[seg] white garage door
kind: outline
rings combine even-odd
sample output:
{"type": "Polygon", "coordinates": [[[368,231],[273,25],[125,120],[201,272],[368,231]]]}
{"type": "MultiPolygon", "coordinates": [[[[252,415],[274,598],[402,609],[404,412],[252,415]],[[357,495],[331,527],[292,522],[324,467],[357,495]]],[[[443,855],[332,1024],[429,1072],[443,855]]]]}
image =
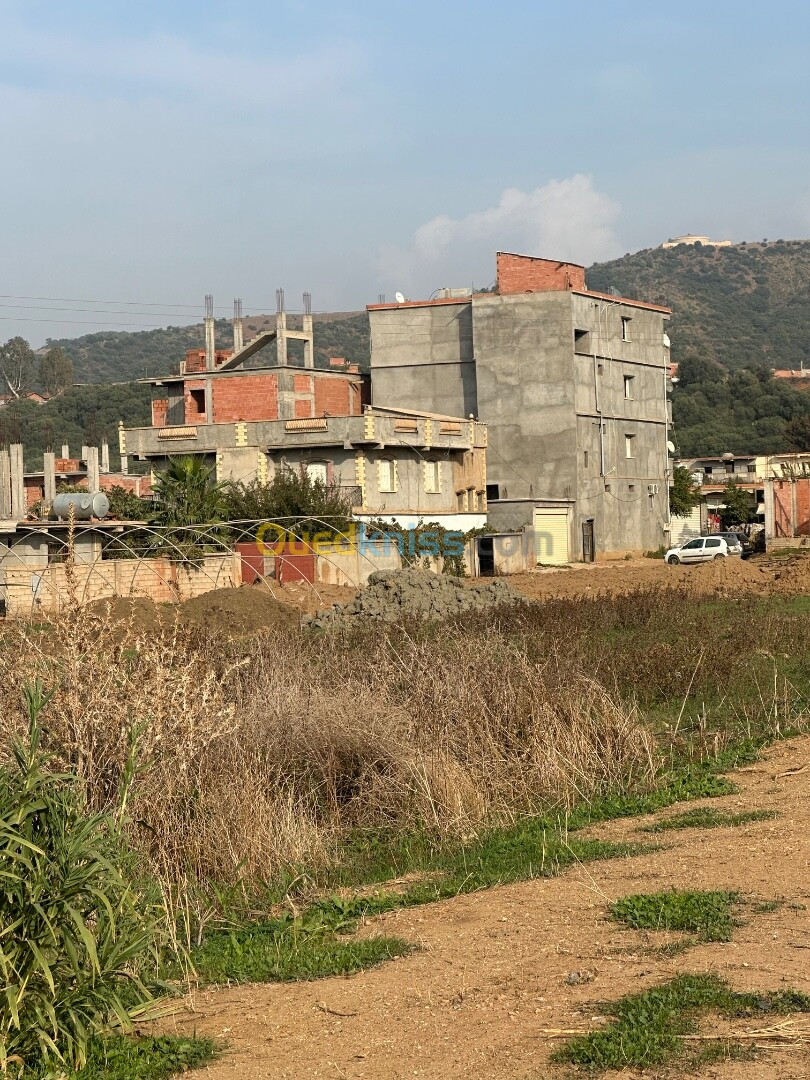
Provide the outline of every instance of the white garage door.
{"type": "Polygon", "coordinates": [[[547,565],[557,565],[564,564],[569,561],[568,538],[568,516],[566,511],[535,509],[534,515],[535,547],[536,558],[537,562],[547,565]]]}

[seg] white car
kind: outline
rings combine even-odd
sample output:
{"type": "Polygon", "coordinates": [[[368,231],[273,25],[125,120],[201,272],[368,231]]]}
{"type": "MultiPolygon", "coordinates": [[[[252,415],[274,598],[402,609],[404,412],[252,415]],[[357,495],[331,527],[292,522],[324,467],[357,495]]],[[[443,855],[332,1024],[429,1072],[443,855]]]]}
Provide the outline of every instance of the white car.
{"type": "Polygon", "coordinates": [[[665,555],[665,561],[669,564],[705,562],[727,557],[729,553],[727,541],[721,536],[714,535],[695,538],[683,545],[668,550],[665,555]]]}

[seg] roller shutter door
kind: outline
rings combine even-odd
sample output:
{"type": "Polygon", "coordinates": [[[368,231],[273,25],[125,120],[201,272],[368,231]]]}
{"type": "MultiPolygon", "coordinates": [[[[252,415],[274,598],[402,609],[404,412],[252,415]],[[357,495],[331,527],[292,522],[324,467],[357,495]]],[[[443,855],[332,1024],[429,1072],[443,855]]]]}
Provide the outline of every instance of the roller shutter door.
{"type": "Polygon", "coordinates": [[[569,562],[569,545],[568,514],[564,511],[535,509],[534,516],[536,562],[548,565],[560,565],[569,562]]]}

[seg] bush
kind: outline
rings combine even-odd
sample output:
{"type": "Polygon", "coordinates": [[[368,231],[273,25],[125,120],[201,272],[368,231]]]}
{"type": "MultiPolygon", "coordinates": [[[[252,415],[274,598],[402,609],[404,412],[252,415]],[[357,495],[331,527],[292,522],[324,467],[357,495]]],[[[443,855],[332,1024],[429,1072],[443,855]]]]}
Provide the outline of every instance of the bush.
{"type": "Polygon", "coordinates": [[[23,1068],[40,1061],[61,1063],[75,1069],[84,1066],[89,1039],[113,1022],[128,1027],[131,1010],[151,999],[137,972],[137,963],[153,943],[154,923],[122,872],[126,857],[115,821],[106,815],[84,813],[81,784],[73,774],[48,771],[49,758],[40,750],[39,714],[47,701],[40,682],[26,687],[25,696],[30,725],[28,740],[14,740],[10,762],[0,770],[0,841],[2,865],[0,964],[5,992],[0,998],[0,1069],[5,1072],[11,1063],[23,1068]]]}

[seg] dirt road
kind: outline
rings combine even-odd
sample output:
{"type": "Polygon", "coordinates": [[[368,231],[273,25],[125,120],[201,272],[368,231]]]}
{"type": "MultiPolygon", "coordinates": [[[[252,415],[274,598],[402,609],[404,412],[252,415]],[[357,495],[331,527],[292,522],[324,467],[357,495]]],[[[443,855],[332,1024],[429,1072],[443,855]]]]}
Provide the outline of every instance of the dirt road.
{"type": "MultiPolygon", "coordinates": [[[[392,932],[420,945],[422,951],[360,975],[298,984],[250,986],[196,993],[176,1025],[229,1041],[228,1054],[200,1074],[214,1080],[345,1078],[370,1080],[491,1078],[495,1080],[544,1080],[569,1074],[548,1062],[555,1044],[544,1032],[554,1028],[588,1029],[600,1025],[601,1003],[653,986],[680,972],[717,972],[737,990],[795,988],[809,993],[810,903],[810,737],[777,745],[760,763],[736,775],[742,792],[710,803],[729,811],[762,808],[779,811],[779,818],[738,827],[664,833],[667,849],[652,854],[583,865],[556,878],[502,887],[380,917],[364,928],[365,934],[392,932]],[[671,958],[647,949],[679,936],[624,930],[606,919],[606,903],[625,894],[670,888],[736,889],[761,901],[786,901],[778,910],[750,915],[729,944],[702,944],[671,958]]],[[[727,1080],[806,1080],[810,1075],[810,1055],[804,1046],[764,1050],[756,1063],[729,1062],[710,1066],[700,1075],[727,1080]]],[[[612,839],[651,839],[634,831],[650,817],[613,822],[590,830],[591,835],[612,839]]],[[[648,1069],[610,1074],[623,1080],[664,1075],[648,1069]]],[[[683,810],[682,806],[658,814],[663,817],[683,810]]]]}

